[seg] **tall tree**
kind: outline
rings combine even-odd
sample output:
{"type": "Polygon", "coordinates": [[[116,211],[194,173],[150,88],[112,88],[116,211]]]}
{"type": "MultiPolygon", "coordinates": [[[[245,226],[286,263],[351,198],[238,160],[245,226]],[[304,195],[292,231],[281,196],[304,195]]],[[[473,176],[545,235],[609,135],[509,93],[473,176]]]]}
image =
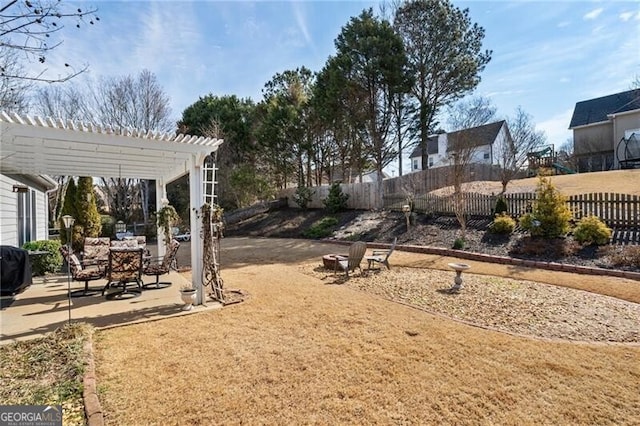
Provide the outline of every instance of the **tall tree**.
{"type": "Polygon", "coordinates": [[[362,158],[359,154],[362,150],[360,146],[360,139],[352,136],[357,134],[363,120],[355,112],[364,110],[361,108],[357,108],[362,98],[357,90],[347,87],[347,76],[342,73],[339,64],[339,58],[331,57],[317,76],[311,103],[312,114],[320,138],[323,142],[324,150],[316,149],[318,167],[322,172],[318,177],[321,181],[325,176],[330,183],[335,180],[335,172],[338,166],[341,170],[341,179],[345,179],[345,172],[354,170],[360,172],[365,166],[367,158],[362,158]]]}
{"type": "Polygon", "coordinates": [[[427,140],[436,115],[441,107],[463,96],[473,90],[480,82],[480,75],[491,58],[491,51],[487,50],[482,51],[482,42],[484,38],[484,29],[471,21],[468,10],[455,7],[447,0],[410,0],[398,8],[395,15],[394,26],[403,39],[409,63],[409,71],[415,78],[411,93],[417,103],[417,119],[422,155],[422,169],[426,169],[428,165],[427,140]]]}
{"type": "Polygon", "coordinates": [[[389,135],[393,118],[392,103],[395,95],[408,91],[410,82],[406,69],[407,61],[402,41],[393,29],[388,21],[380,20],[373,15],[372,9],[364,10],[358,17],[353,18],[343,28],[335,42],[337,52],[335,58],[337,70],[343,77],[342,91],[348,93],[350,101],[356,101],[344,105],[346,114],[357,119],[360,125],[356,129],[365,146],[365,150],[362,154],[367,156],[375,168],[380,199],[382,194],[383,168],[395,158],[396,152],[393,140],[389,135]]]}
{"type": "MultiPolygon", "coordinates": [[[[225,142],[217,152],[216,162],[219,167],[217,178],[218,186],[219,204],[226,209],[239,207],[245,203],[249,203],[260,197],[261,193],[262,183],[257,181],[259,173],[262,168],[262,162],[256,152],[256,145],[252,130],[255,123],[256,107],[253,101],[249,98],[240,99],[234,95],[228,96],[216,96],[209,94],[199,99],[183,111],[182,118],[178,123],[179,132],[193,135],[223,138],[225,142]]],[[[188,187],[188,181],[176,187],[176,189],[188,187]]],[[[177,194],[167,194],[174,198],[181,199],[177,194]]]]}
{"type": "Polygon", "coordinates": [[[312,157],[310,139],[308,132],[308,104],[311,96],[314,77],[311,71],[304,66],[295,70],[288,70],[276,74],[265,85],[263,91],[264,100],[262,104],[263,118],[258,130],[259,140],[266,151],[266,157],[273,166],[273,171],[275,175],[281,176],[281,183],[285,188],[291,178],[289,174],[294,174],[298,187],[306,186],[308,176],[305,170],[309,169],[308,160],[312,157]]]}
{"type": "Polygon", "coordinates": [[[523,110],[521,106],[517,106],[515,115],[507,118],[507,123],[511,138],[507,143],[500,145],[496,157],[501,168],[500,175],[502,186],[502,193],[505,193],[509,182],[524,168],[528,158],[528,153],[535,151],[547,142],[545,132],[536,130],[532,117],[523,110]]]}
{"type": "MultiPolygon", "coordinates": [[[[49,53],[63,42],[57,37],[64,27],[65,23],[72,21],[78,29],[86,23],[93,25],[99,20],[95,8],[83,9],[59,0],[7,0],[0,7],[0,48],[23,53],[30,62],[36,61],[41,64],[45,64],[49,53]]],[[[86,65],[81,68],[75,68],[72,63],[63,64],[70,70],[65,76],[53,78],[48,77],[46,68],[38,70],[36,66],[29,66],[29,73],[17,72],[18,68],[4,67],[0,64],[0,77],[22,80],[50,82],[61,82],[69,80],[87,69],[86,65]]]]}

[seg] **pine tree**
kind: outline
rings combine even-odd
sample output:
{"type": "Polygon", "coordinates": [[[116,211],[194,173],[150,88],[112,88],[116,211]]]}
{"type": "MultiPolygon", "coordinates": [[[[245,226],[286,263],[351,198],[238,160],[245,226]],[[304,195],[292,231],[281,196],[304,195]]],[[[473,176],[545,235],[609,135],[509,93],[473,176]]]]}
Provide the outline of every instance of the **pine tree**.
{"type": "Polygon", "coordinates": [[[528,230],[533,237],[556,238],[567,234],[570,229],[570,221],[573,215],[566,202],[567,198],[559,192],[549,178],[542,176],[541,175],[536,192],[537,196],[533,207],[533,211],[524,215],[520,218],[520,223],[523,229],[528,230]]]}

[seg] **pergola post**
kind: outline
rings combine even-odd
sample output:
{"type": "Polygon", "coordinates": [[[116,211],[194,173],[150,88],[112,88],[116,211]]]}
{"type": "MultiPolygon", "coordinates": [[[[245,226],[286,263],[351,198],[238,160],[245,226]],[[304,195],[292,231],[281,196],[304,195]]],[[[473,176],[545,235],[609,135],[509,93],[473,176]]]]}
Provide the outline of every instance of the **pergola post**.
{"type": "MultiPolygon", "coordinates": [[[[167,200],[166,187],[163,179],[155,179],[156,191],[156,211],[159,211],[164,205],[164,201],[167,200]]],[[[161,257],[165,255],[166,249],[166,244],[162,244],[163,239],[164,235],[161,229],[157,228],[157,239],[158,243],[157,246],[158,256],[161,257]]]]}
{"type": "Polygon", "coordinates": [[[192,284],[197,290],[197,294],[196,305],[200,305],[205,303],[204,288],[202,280],[203,263],[203,241],[201,237],[202,233],[202,223],[200,219],[200,210],[203,204],[202,185],[202,175],[201,170],[202,162],[198,156],[192,154],[189,177],[190,197],[190,218],[191,240],[191,255],[192,277],[192,284]]]}

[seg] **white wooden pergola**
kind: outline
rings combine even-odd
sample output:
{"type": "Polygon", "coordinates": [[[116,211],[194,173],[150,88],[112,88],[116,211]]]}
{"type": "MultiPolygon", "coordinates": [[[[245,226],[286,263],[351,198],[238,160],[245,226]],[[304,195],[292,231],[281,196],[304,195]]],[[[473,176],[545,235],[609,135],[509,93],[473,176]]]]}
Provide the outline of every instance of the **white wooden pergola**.
{"type": "MultiPolygon", "coordinates": [[[[190,207],[191,253],[193,284],[199,289],[197,304],[204,304],[202,276],[203,242],[199,237],[202,225],[198,217],[204,198],[202,168],[205,157],[217,151],[223,140],[219,139],[176,134],[146,133],[133,129],[114,129],[91,124],[56,119],[22,116],[0,112],[0,173],[11,175],[52,175],[150,179],[156,180],[156,204],[158,211],[162,206],[162,200],[166,198],[166,184],[188,173],[190,185],[190,207]]],[[[162,255],[165,247],[158,243],[159,250],[162,255]]]]}

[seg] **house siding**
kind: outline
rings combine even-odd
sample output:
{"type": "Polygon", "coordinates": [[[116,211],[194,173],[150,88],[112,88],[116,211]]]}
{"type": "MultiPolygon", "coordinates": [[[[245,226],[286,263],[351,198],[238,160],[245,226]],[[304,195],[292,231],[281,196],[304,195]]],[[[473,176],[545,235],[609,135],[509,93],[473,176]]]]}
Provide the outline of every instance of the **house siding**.
{"type": "Polygon", "coordinates": [[[20,246],[19,235],[18,202],[20,196],[29,197],[30,202],[36,202],[31,208],[31,212],[35,214],[30,222],[36,224],[31,230],[31,236],[30,240],[41,240],[48,239],[48,201],[46,193],[39,189],[29,186],[30,191],[26,194],[13,193],[13,185],[23,185],[22,183],[4,175],[0,175],[0,245],[20,246]]]}
{"type": "MultiPolygon", "coordinates": [[[[490,144],[481,145],[474,148],[470,161],[470,163],[498,165],[499,156],[497,154],[501,149],[507,139],[507,131],[504,123],[498,133],[494,141],[490,144]]],[[[429,168],[437,168],[451,165],[451,159],[448,151],[448,139],[447,134],[440,134],[438,137],[438,151],[429,155],[429,162],[433,161],[433,165],[429,168]]],[[[421,155],[415,156],[411,157],[412,168],[412,172],[421,171],[421,155]]]]}
{"type": "Polygon", "coordinates": [[[0,245],[18,246],[18,235],[17,216],[18,208],[17,204],[18,200],[17,194],[12,192],[12,186],[17,182],[2,175],[0,175],[0,245]]]}
{"type": "MultiPolygon", "coordinates": [[[[625,133],[627,130],[636,129],[640,128],[640,111],[629,114],[618,115],[614,117],[613,124],[613,149],[615,150],[621,140],[625,137],[625,133]]],[[[614,159],[615,169],[619,168],[618,158],[616,157],[614,159]]]]}
{"type": "Polygon", "coordinates": [[[612,123],[608,122],[597,125],[574,129],[574,152],[577,162],[577,168],[579,172],[604,171],[612,169],[614,166],[613,127],[612,123]]]}

